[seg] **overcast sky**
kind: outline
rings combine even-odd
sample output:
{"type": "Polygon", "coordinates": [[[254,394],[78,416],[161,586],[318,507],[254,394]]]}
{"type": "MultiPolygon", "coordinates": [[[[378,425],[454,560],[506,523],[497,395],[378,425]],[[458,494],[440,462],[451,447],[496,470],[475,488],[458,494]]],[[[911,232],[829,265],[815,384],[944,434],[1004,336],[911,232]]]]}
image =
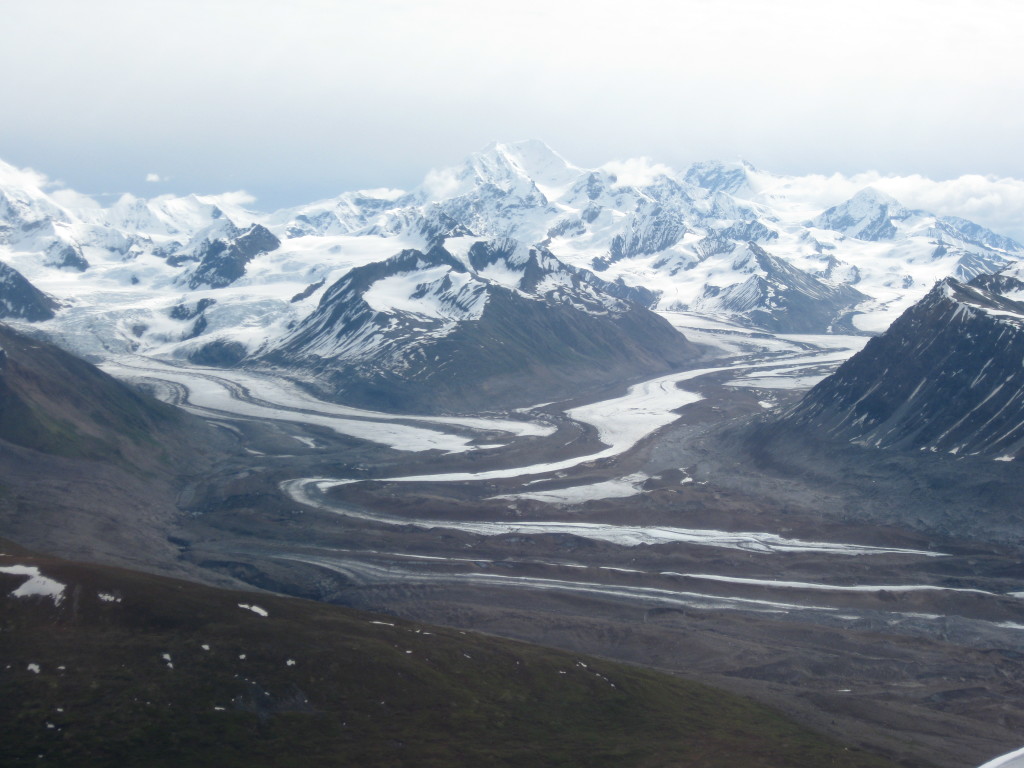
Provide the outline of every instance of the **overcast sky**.
{"type": "Polygon", "coordinates": [[[431,168],[451,165],[495,139],[540,138],[579,166],[642,155],[679,169],[699,159],[744,159],[776,173],[917,174],[942,181],[966,174],[1024,179],[1024,47],[1024,4],[1001,0],[860,0],[840,3],[823,0],[586,0],[522,0],[497,4],[474,0],[380,0],[361,2],[314,0],[130,0],[0,0],[5,36],[0,51],[0,159],[38,170],[88,194],[249,191],[263,210],[308,201],[363,187],[414,187],[431,168]]]}

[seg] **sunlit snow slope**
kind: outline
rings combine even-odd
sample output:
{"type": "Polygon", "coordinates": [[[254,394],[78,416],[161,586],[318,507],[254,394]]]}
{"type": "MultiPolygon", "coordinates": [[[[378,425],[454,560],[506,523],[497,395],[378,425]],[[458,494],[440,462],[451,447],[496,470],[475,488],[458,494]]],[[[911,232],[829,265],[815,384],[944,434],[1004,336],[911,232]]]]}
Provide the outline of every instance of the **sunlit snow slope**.
{"type": "MultiPolygon", "coordinates": [[[[0,261],[12,270],[0,275],[0,308],[8,319],[32,321],[76,352],[102,359],[126,351],[217,365],[267,363],[310,375],[324,392],[378,408],[411,401],[429,385],[450,395],[423,407],[444,408],[491,387],[512,372],[539,377],[537,389],[616,380],[627,374],[651,376],[696,362],[696,355],[655,313],[686,312],[725,318],[780,333],[880,332],[942,278],[968,279],[1017,267],[1024,247],[966,220],[914,210],[870,186],[828,209],[810,201],[804,179],[764,173],[746,164],[699,163],[680,173],[652,163],[612,163],[597,169],[577,168],[539,141],[492,144],[454,168],[435,171],[415,190],[365,190],[269,214],[247,210],[245,195],[123,198],[108,206],[56,186],[39,174],[0,163],[0,261]],[[456,361],[471,388],[453,392],[445,361],[456,361]],[[468,371],[466,361],[480,359],[480,371],[468,371]]],[[[486,395],[499,403],[513,393],[493,391],[486,395]]]]}

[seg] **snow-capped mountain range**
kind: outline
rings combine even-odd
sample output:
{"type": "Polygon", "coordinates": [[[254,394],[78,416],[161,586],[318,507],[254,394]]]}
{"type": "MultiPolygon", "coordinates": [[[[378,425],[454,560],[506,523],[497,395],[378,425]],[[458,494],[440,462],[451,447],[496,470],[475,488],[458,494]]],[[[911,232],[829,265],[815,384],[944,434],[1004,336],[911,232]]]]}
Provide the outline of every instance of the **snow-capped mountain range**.
{"type": "MultiPolygon", "coordinates": [[[[136,198],[127,195],[108,207],[66,190],[54,194],[41,176],[0,163],[0,260],[57,303],[53,318],[18,307],[41,301],[5,272],[0,287],[0,311],[9,318],[31,320],[73,351],[95,357],[129,351],[210,362],[284,362],[335,376],[387,372],[404,378],[423,378],[426,365],[442,356],[441,340],[463,338],[476,348],[497,342],[497,315],[513,326],[521,313],[555,312],[606,351],[619,342],[638,351],[619,360],[622,365],[639,364],[637,375],[666,369],[690,352],[684,342],[667,343],[660,311],[682,310],[717,315],[775,332],[881,331],[943,277],[966,280],[1013,266],[1024,256],[1024,247],[969,221],[912,210],[878,190],[866,187],[849,200],[826,210],[809,210],[786,195],[793,180],[761,172],[746,164],[700,163],[680,172],[649,164],[577,168],[539,141],[492,144],[457,167],[431,173],[415,191],[367,190],[268,214],[247,210],[233,195],[136,198]],[[663,352],[636,337],[654,334],[663,352]],[[491,320],[492,331],[469,333],[491,320]]],[[[542,323],[533,332],[554,333],[542,323]]]]}

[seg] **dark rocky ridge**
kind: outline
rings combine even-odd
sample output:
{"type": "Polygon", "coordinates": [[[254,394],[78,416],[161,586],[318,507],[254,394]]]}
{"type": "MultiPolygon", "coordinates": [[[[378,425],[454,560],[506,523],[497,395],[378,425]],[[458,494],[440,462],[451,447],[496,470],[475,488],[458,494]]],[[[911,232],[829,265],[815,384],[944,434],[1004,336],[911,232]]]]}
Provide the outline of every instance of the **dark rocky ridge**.
{"type": "Polygon", "coordinates": [[[47,265],[61,269],[72,269],[79,272],[84,272],[90,265],[83,255],[78,245],[55,240],[46,252],[46,261],[47,265]]]}
{"type": "Polygon", "coordinates": [[[435,355],[443,364],[425,367],[404,378],[386,370],[352,370],[354,382],[346,369],[331,372],[329,377],[345,400],[401,410],[480,410],[531,405],[539,399],[571,397],[589,389],[631,378],[642,378],[686,366],[700,358],[696,348],[656,315],[638,307],[616,318],[594,318],[562,306],[552,307],[505,290],[496,290],[479,322],[462,324],[453,333],[429,345],[423,356],[435,355]]]}
{"type": "Polygon", "coordinates": [[[203,421],[130,388],[87,363],[39,339],[29,338],[0,324],[0,345],[4,349],[0,374],[0,531],[27,546],[44,546],[51,551],[80,558],[132,565],[140,568],[195,576],[197,571],[176,563],[176,549],[167,539],[177,517],[177,496],[188,474],[211,467],[212,458],[234,450],[203,421]]]}
{"type": "MultiPolygon", "coordinates": [[[[454,328],[442,333],[445,321],[413,313],[376,311],[364,299],[364,294],[378,279],[438,265],[464,276],[468,268],[439,246],[426,253],[410,250],[383,262],[353,269],[325,292],[317,309],[277,348],[259,360],[280,367],[297,366],[315,373],[326,396],[354,404],[400,411],[468,411],[520,406],[576,395],[585,390],[678,369],[696,361],[701,352],[661,318],[637,302],[651,300],[650,292],[604,281],[590,273],[568,267],[534,250],[525,262],[520,291],[479,279],[454,295],[449,280],[437,287],[440,298],[451,306],[488,295],[480,318],[455,324],[454,328]],[[521,290],[535,290],[554,269],[565,280],[542,296],[524,294],[521,290]]],[[[470,265],[478,270],[503,257],[501,245],[480,243],[469,252],[470,265]]]]}
{"type": "Polygon", "coordinates": [[[21,273],[0,261],[0,318],[13,318],[36,322],[53,318],[58,307],[58,303],[31,284],[21,273]]]}
{"type": "MultiPolygon", "coordinates": [[[[993,457],[1018,455],[1024,443],[1024,305],[979,287],[966,285],[951,278],[939,283],[923,300],[906,311],[882,336],[872,339],[865,348],[810,391],[783,421],[796,427],[812,429],[849,441],[882,448],[931,450],[960,454],[979,454],[993,457]]],[[[987,277],[980,284],[993,284],[987,277]]]]}
{"type": "Polygon", "coordinates": [[[776,333],[813,333],[853,331],[844,317],[859,303],[868,297],[848,285],[835,285],[817,278],[772,255],[752,241],[746,244],[749,254],[745,268],[754,274],[744,282],[735,284],[723,290],[705,290],[704,302],[713,305],[715,309],[744,314],[756,325],[776,333]]]}
{"type": "Polygon", "coordinates": [[[200,263],[190,278],[188,284],[190,288],[195,289],[203,287],[222,288],[236,281],[245,274],[246,265],[258,255],[270,252],[280,247],[280,240],[261,224],[255,224],[231,239],[219,239],[208,241],[202,251],[200,263]]]}

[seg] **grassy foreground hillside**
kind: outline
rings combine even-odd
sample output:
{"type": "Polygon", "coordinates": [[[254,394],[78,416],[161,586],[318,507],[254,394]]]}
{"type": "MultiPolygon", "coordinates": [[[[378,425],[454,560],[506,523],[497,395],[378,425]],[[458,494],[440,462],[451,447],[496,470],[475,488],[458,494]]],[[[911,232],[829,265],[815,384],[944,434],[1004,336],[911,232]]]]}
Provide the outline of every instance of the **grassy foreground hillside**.
{"type": "Polygon", "coordinates": [[[466,766],[888,766],[887,761],[828,741],[747,700],[650,671],[460,631],[420,625],[312,602],[256,593],[227,591],[130,571],[34,556],[0,539],[0,725],[0,764],[7,766],[466,766]]]}

